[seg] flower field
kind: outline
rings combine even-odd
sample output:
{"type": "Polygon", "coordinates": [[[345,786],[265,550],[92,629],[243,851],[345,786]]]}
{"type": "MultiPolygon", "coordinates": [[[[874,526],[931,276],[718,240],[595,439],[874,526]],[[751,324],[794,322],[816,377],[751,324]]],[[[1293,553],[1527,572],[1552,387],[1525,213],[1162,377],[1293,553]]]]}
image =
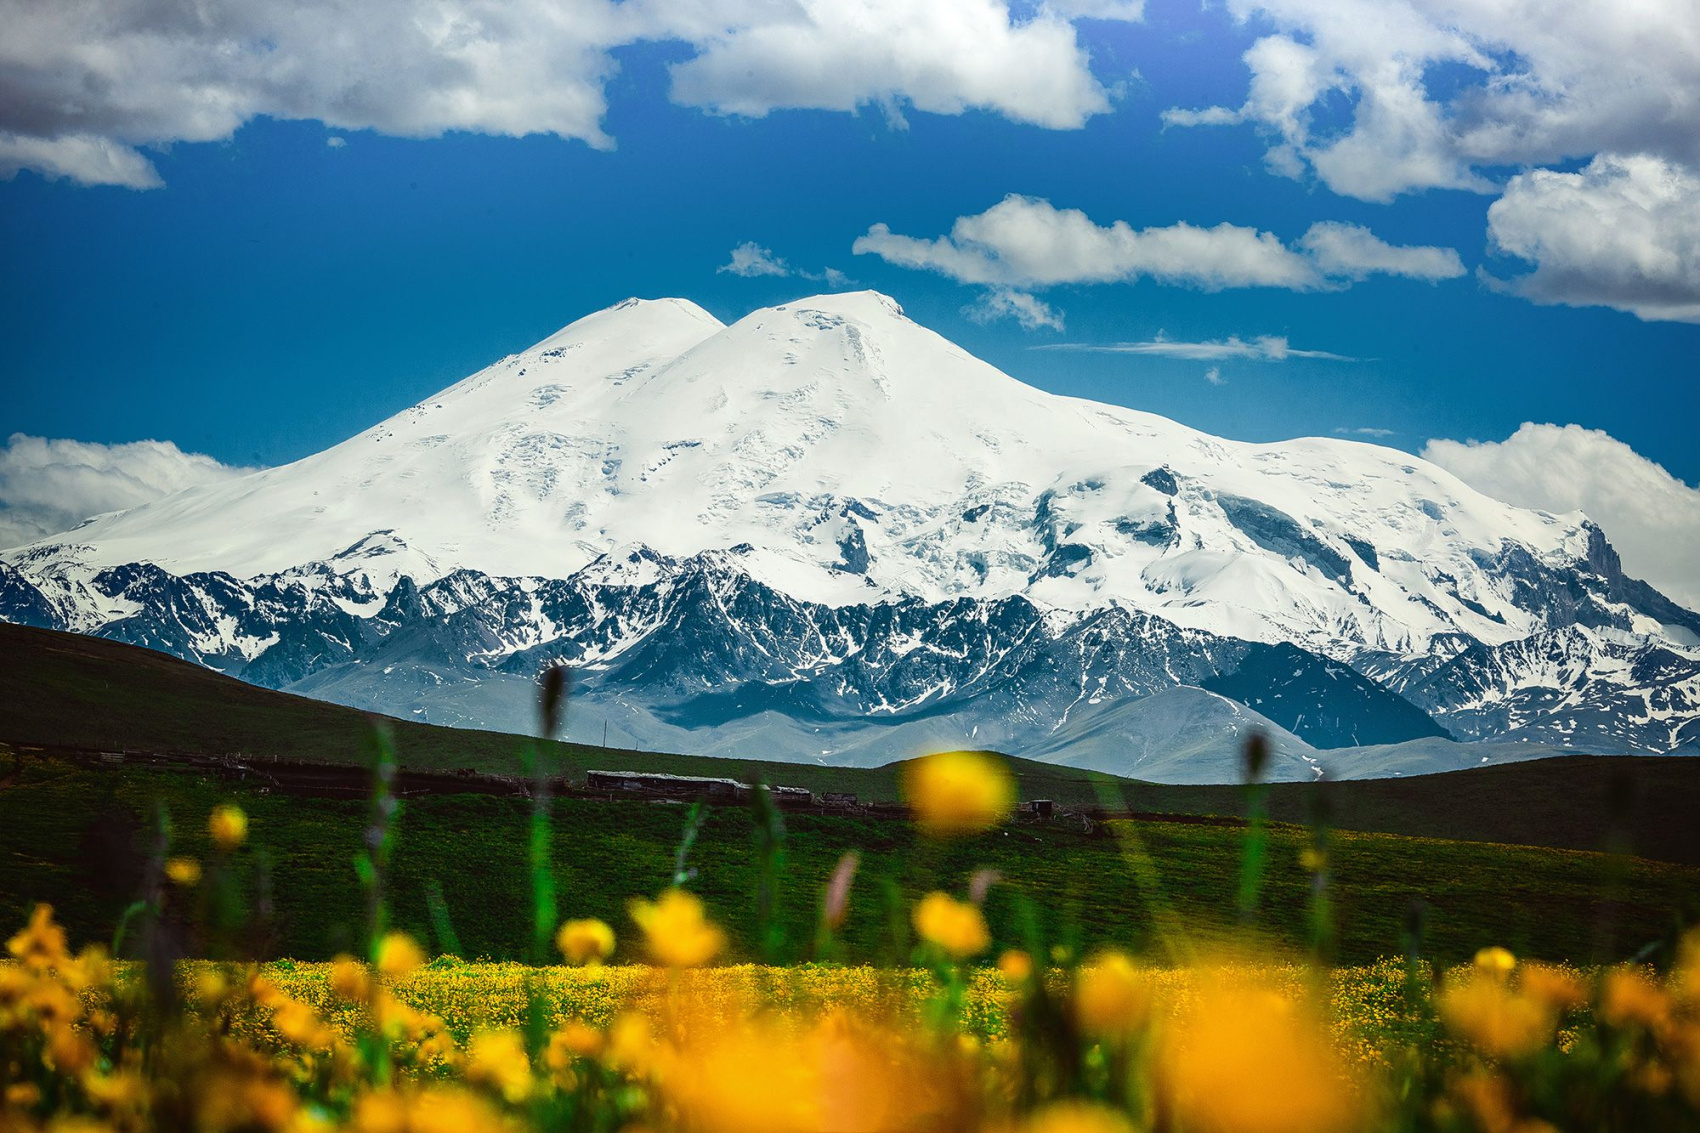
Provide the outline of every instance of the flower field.
{"type": "MultiPolygon", "coordinates": [[[[1467,964],[1436,964],[1423,955],[1420,915],[1375,964],[1334,965],[1328,830],[1314,826],[1304,847],[1306,947],[1276,947],[1256,928],[1273,900],[1263,882],[1271,846],[1260,812],[1254,745],[1236,903],[1239,932],[1197,932],[1164,900],[1135,829],[1118,829],[1123,861],[1153,907],[1156,946],[1142,951],[1048,939],[1031,915],[1021,944],[998,943],[984,912],[1005,878],[981,866],[909,901],[858,886],[859,854],[845,851],[819,894],[812,961],[778,965],[740,963],[715,907],[693,888],[701,813],[688,813],[669,883],[654,895],[632,894],[616,920],[562,910],[555,888],[548,793],[534,797],[528,855],[532,962],[466,962],[453,945],[432,958],[414,934],[391,927],[387,883],[399,816],[382,752],[354,875],[369,918],[363,953],[316,963],[248,956],[247,910],[265,904],[242,865],[265,830],[233,803],[211,807],[197,841],[205,856],[182,854],[163,816],[142,889],[107,944],[73,946],[48,905],[37,905],[0,962],[0,1130],[63,1133],[165,1129],[287,1131],[583,1130],[588,1131],[993,1130],[1021,1133],[1325,1133],[1372,1130],[1448,1133],[1555,1133],[1560,1130],[1689,1130],[1700,1127],[1700,932],[1692,930],[1627,959],[1586,967],[1523,960],[1488,940],[1467,964]],[[888,915],[890,964],[841,963],[836,937],[859,904],[873,902],[888,915]]],[[[1007,821],[1015,796],[998,759],[954,752],[914,763],[904,789],[920,836],[939,845],[982,836],[1007,821]]],[[[783,854],[783,826],[758,795],[753,899],[760,918],[771,917],[783,854]]],[[[433,907],[441,940],[454,939],[447,909],[433,907]]]]}

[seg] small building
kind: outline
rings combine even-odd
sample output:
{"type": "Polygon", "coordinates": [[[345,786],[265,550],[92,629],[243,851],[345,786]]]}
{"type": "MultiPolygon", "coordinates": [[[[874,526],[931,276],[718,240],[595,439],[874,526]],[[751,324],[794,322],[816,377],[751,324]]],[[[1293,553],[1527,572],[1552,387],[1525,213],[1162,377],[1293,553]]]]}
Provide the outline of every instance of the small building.
{"type": "Polygon", "coordinates": [[[714,801],[740,801],[748,798],[750,788],[734,779],[649,772],[592,770],[588,774],[588,786],[594,790],[604,790],[678,798],[699,798],[714,801]]]}
{"type": "Polygon", "coordinates": [[[1054,811],[1054,801],[1047,799],[1029,800],[1023,807],[1033,817],[1045,820],[1052,818],[1054,811]]]}
{"type": "Polygon", "coordinates": [[[774,804],[782,808],[795,808],[812,806],[816,803],[813,793],[805,788],[781,785],[769,788],[774,804]]]}
{"type": "Polygon", "coordinates": [[[846,809],[855,808],[858,804],[858,795],[851,792],[823,792],[821,799],[822,805],[829,808],[839,808],[846,809]]]}

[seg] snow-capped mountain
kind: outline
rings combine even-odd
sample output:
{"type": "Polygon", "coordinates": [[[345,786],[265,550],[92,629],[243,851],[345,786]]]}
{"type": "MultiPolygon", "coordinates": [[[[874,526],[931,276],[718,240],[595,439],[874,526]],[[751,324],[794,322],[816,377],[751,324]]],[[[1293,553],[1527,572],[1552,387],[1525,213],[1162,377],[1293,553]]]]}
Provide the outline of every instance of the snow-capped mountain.
{"type": "Polygon", "coordinates": [[[1185,719],[1248,705],[1291,732],[1297,775],[1309,750],[1453,735],[1473,740],[1508,734],[1629,751],[1693,746],[1700,618],[1624,574],[1603,533],[1585,518],[1511,508],[1403,451],[1325,438],[1256,445],[1215,438],[1147,413],[1049,394],[1023,385],[906,318],[892,299],[869,292],[813,298],[757,311],[728,327],[686,300],[629,301],[587,317],[341,444],[293,464],[171,496],[0,555],[0,617],[135,640],[273,686],[444,722],[516,727],[529,719],[530,681],[545,662],[569,660],[585,672],[574,723],[579,737],[706,752],[873,761],[948,741],[1068,756],[1071,732],[1130,735],[1115,719],[1176,720],[1174,709],[1117,707],[1188,685],[1185,719]],[[1564,695],[1534,695],[1552,670],[1538,641],[1565,632],[1597,644],[1562,672],[1564,695]],[[1643,671],[1675,682],[1635,716],[1618,714],[1643,671]],[[1575,724],[1582,710],[1616,714],[1609,730],[1575,724]]]}

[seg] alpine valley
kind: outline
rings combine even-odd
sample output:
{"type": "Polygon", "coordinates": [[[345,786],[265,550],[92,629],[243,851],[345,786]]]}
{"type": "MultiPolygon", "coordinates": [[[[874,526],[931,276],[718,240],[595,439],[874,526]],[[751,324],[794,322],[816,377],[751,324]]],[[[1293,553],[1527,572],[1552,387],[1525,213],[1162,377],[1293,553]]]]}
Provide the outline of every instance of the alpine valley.
{"type": "Polygon", "coordinates": [[[628,301],[584,318],[328,451],[217,486],[194,488],[0,554],[0,619],[145,644],[267,687],[437,723],[528,730],[538,671],[562,661],[578,673],[567,733],[578,741],[694,753],[869,765],[945,747],[984,747],[1164,782],[1235,780],[1238,736],[1257,725],[1276,740],[1275,778],[1411,774],[1556,753],[1700,753],[1700,616],[1625,574],[1605,532],[1588,518],[1512,508],[1401,450],[1329,438],[1254,445],[1215,438],[1151,414],[1048,394],[1018,382],[908,319],[889,297],[865,292],[812,298],[754,312],[729,327],[687,300],[628,301]]]}

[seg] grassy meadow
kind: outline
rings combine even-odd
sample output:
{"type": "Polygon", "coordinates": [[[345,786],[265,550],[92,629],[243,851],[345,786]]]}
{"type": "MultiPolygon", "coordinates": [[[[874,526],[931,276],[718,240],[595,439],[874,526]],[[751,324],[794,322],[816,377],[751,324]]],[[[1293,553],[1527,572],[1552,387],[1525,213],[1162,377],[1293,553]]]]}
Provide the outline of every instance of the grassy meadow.
{"type": "MultiPolygon", "coordinates": [[[[126,647],[63,645],[46,637],[44,665],[3,679],[40,699],[5,702],[0,728],[22,748],[0,758],[0,916],[19,926],[0,965],[0,1129],[48,1133],[153,1130],[398,1133],[537,1129],[598,1131],[995,1130],[1001,1133],[1552,1133],[1558,1129],[1685,1130],[1700,1124],[1700,879],[1679,827],[1653,824],[1668,859],[1479,839],[1587,807],[1592,789],[1618,800],[1581,828],[1546,830],[1548,841],[1634,845],[1631,781],[1588,760],[1496,768],[1451,794],[1419,781],[1278,789],[1256,784],[1259,747],[1247,746],[1248,787],[1152,788],[974,752],[936,755],[873,772],[757,765],[726,771],[905,802],[887,813],[778,812],[759,789],[747,806],[547,796],[540,784],[614,754],[486,736],[398,726],[375,733],[359,714],[153,666],[151,701],[110,692],[126,647]],[[111,766],[54,753],[53,745],[200,752],[373,752],[369,799],[309,798],[184,764],[111,766]],[[502,748],[501,772],[535,772],[531,796],[448,792],[396,798],[399,764],[457,767],[502,748]],[[1039,822],[1013,813],[1018,798],[1115,802],[1135,817],[1039,822]],[[1463,828],[1472,841],[1283,820],[1352,811],[1421,829],[1463,828]],[[312,716],[321,726],[265,748],[237,747],[312,716]],[[105,737],[116,712],[143,722],[133,743],[105,737]]],[[[1687,764],[1661,760],[1639,783],[1642,808],[1680,808],[1687,764]]],[[[713,762],[625,753],[648,770],[721,770],[713,762]]]]}
{"type": "MultiPolygon", "coordinates": [[[[1148,952],[1158,947],[1159,918],[1173,916],[1198,938],[1230,932],[1238,923],[1235,901],[1245,830],[1236,825],[1154,820],[1113,821],[1091,835],[1065,825],[1014,825],[946,843],[926,838],[907,819],[785,813],[775,903],[778,945],[757,940],[758,818],[748,806],[707,807],[689,858],[694,888],[712,905],[743,960],[809,959],[822,889],[843,853],[860,854],[859,899],[839,935],[842,959],[892,960],[891,907],[985,867],[1005,879],[988,894],[986,916],[999,943],[1017,943],[1025,916],[1036,918],[1047,937],[1090,950],[1114,944],[1148,952]]],[[[271,913],[255,942],[265,954],[317,960],[358,948],[364,913],[350,865],[360,850],[366,803],[236,791],[221,780],[154,771],[88,769],[61,762],[28,760],[0,798],[0,915],[18,923],[36,901],[51,901],[78,940],[102,940],[141,884],[157,808],[173,816],[179,851],[199,859],[209,852],[200,817],[220,802],[236,800],[255,820],[255,847],[242,868],[264,876],[271,913]]],[[[1397,952],[1413,900],[1424,903],[1427,945],[1438,958],[1463,959],[1488,940],[1533,957],[1586,962],[1661,939],[1700,901],[1700,868],[1574,851],[1336,831],[1330,835],[1331,879],[1341,961],[1363,964],[1397,952]]],[[[439,948],[426,895],[437,888],[466,958],[523,958],[529,939],[527,844],[530,804],[525,800],[467,793],[402,801],[388,887],[394,922],[439,948]]],[[[618,923],[627,897],[656,890],[670,879],[689,808],[674,804],[558,799],[551,836],[557,891],[581,913],[618,923]]],[[[1299,861],[1311,838],[1304,826],[1272,827],[1260,931],[1287,948],[1306,944],[1310,874],[1299,861]]]]}

